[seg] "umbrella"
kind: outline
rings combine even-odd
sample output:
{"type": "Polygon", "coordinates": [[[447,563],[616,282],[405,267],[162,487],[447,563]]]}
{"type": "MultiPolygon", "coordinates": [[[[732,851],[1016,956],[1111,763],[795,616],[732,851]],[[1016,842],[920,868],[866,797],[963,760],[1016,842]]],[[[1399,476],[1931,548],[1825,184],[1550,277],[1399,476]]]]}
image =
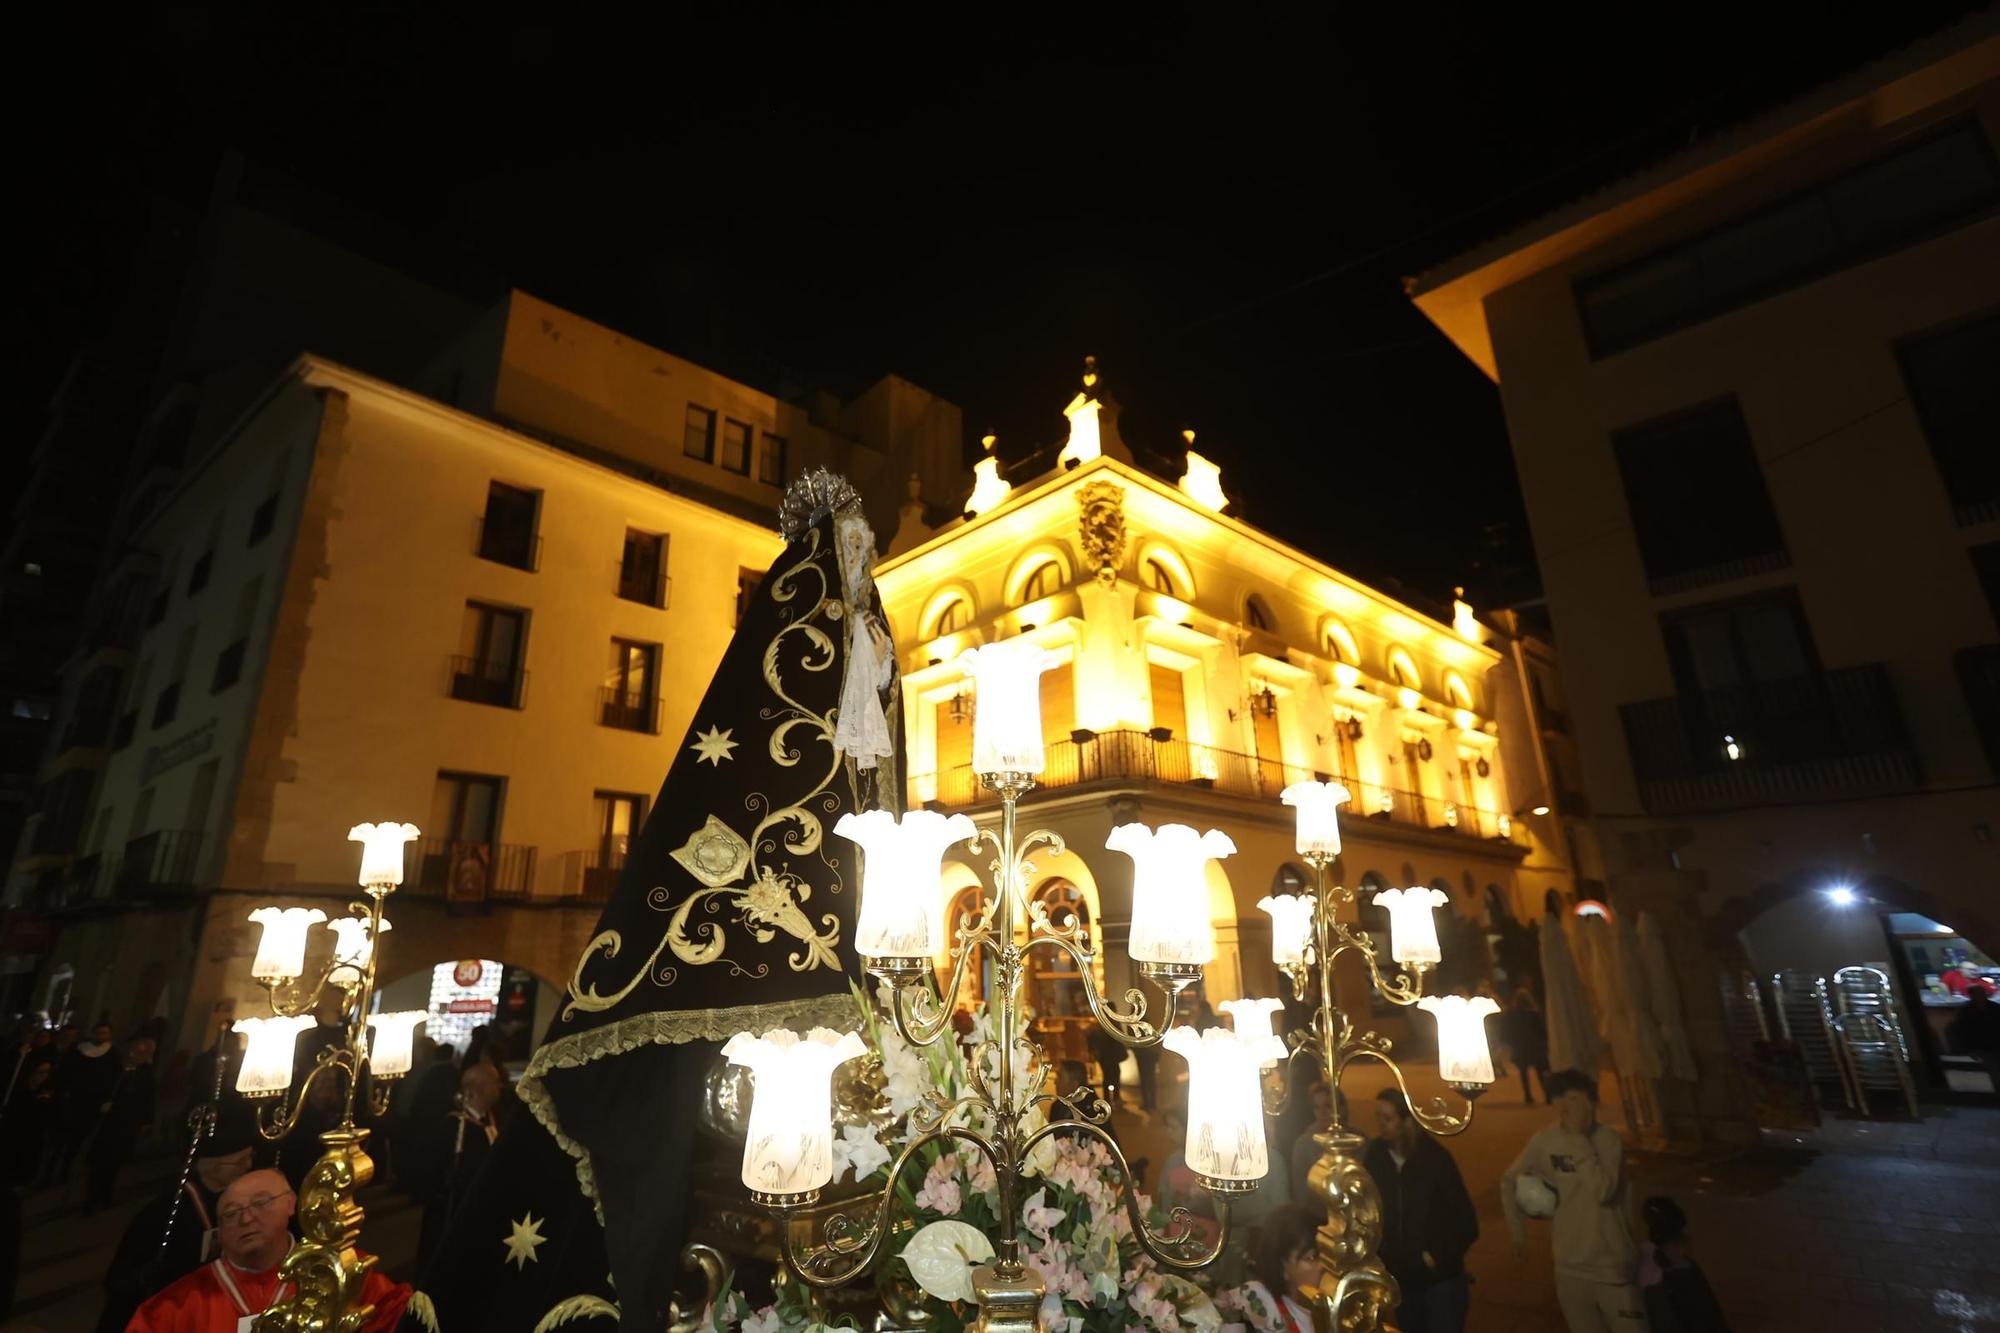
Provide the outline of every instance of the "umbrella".
{"type": "Polygon", "coordinates": [[[1681,1001],[1663,933],[1651,913],[1640,913],[1636,930],[1637,943],[1653,1013],[1658,1024],[1666,1056],[1667,1072],[1675,1078],[1692,1082],[1699,1077],[1687,1031],[1681,1001]]]}
{"type": "Polygon", "coordinates": [[[1544,918],[1539,935],[1540,960],[1545,993],[1544,1006],[1548,1032],[1548,1057],[1551,1070],[1575,1069],[1596,1077],[1600,1047],[1583,990],[1559,917],[1551,911],[1544,918]]]}
{"type": "Polygon", "coordinates": [[[1626,1076],[1664,1077],[1666,1064],[1647,993],[1644,972],[1630,920],[1623,918],[1616,924],[1600,920],[1587,928],[1595,935],[1594,958],[1599,995],[1603,1002],[1620,1072],[1626,1076]]]}

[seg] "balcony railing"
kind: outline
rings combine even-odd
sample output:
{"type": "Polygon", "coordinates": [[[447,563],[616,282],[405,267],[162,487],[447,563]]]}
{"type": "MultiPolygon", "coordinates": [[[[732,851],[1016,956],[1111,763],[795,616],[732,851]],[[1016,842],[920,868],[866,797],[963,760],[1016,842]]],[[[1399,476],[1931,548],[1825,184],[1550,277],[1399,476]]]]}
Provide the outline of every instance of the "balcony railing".
{"type": "Polygon", "coordinates": [[[602,726],[651,734],[659,733],[661,701],[658,696],[631,692],[615,687],[602,687],[599,692],[600,699],[599,716],[602,726]]]}
{"type": "Polygon", "coordinates": [[[480,558],[530,572],[538,570],[542,537],[530,529],[514,523],[489,524],[483,516],[476,520],[474,551],[480,558]]]}
{"type": "MultiPolygon", "coordinates": [[[[1321,777],[1313,771],[1256,756],[1241,754],[1155,732],[1122,730],[1102,733],[1081,732],[1046,745],[1046,765],[1037,780],[1041,787],[1060,788],[1103,780],[1145,780],[1182,784],[1274,801],[1289,783],[1321,777]]],[[[1371,817],[1393,823],[1525,845],[1525,833],[1501,813],[1424,794],[1342,779],[1352,795],[1347,818],[1371,817]]],[[[970,765],[910,778],[911,803],[963,807],[988,799],[970,765]]]]}
{"type": "Polygon", "coordinates": [[[606,902],[611,896],[626,860],[625,839],[620,838],[616,848],[570,852],[563,857],[563,890],[565,897],[579,898],[589,902],[606,902]]]}
{"type": "Polygon", "coordinates": [[[619,598],[655,608],[666,608],[670,603],[671,578],[662,571],[656,561],[631,564],[620,561],[615,591],[619,598]]]}
{"type": "Polygon", "coordinates": [[[523,706],[527,672],[517,664],[495,660],[454,656],[449,659],[448,693],[452,698],[486,705],[518,709],[523,706]]]}
{"type": "Polygon", "coordinates": [[[1643,805],[1651,812],[1661,813],[1903,789],[1914,786],[1921,776],[1886,670],[1878,663],[1760,683],[1737,689],[1626,704],[1621,711],[1643,805]]]}
{"type": "Polygon", "coordinates": [[[518,901],[531,896],[537,850],[532,847],[444,837],[426,837],[412,843],[406,859],[405,890],[423,896],[443,898],[447,903],[476,905],[491,901],[518,901]]]}
{"type": "Polygon", "coordinates": [[[197,830],[157,830],[128,841],[112,874],[114,891],[121,896],[187,891],[196,888],[203,834],[197,830]]]}

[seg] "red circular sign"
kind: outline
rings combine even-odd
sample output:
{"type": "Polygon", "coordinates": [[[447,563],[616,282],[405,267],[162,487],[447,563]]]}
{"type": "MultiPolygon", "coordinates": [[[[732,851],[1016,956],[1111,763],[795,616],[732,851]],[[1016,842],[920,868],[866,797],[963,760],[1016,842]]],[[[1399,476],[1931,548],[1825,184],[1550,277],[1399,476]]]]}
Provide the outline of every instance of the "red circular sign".
{"type": "Polygon", "coordinates": [[[453,974],[454,983],[462,987],[469,987],[478,983],[483,975],[483,964],[481,960],[462,960],[456,963],[453,974]]]}

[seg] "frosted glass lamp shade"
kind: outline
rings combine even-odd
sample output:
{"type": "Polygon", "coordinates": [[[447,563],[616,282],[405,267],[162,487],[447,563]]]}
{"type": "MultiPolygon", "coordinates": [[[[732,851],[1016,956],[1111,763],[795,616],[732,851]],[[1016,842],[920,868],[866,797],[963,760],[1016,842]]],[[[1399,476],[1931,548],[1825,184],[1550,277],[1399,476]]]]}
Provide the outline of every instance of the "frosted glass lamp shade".
{"type": "Polygon", "coordinates": [[[1283,1002],[1275,998],[1248,998],[1223,1001],[1215,1007],[1231,1018],[1235,1034],[1259,1055],[1261,1067],[1267,1068],[1286,1057],[1287,1049],[1277,1030],[1279,1016],[1283,1010],[1283,1002]]]}
{"type": "Polygon", "coordinates": [[[1207,862],[1234,854],[1234,842],[1219,829],[1200,833],[1188,825],[1168,824],[1155,829],[1134,822],[1113,828],[1105,847],[1128,854],[1135,864],[1128,954],[1136,963],[1205,964],[1214,959],[1214,940],[1208,901],[1207,862]]]}
{"type": "Polygon", "coordinates": [[[971,819],[963,813],[948,815],[922,809],[905,812],[900,821],[886,809],[843,814],[833,831],[860,846],[865,856],[855,948],[863,957],[929,958],[941,951],[944,939],[941,863],[943,852],[951,843],[971,839],[977,831],[971,819]]]}
{"type": "Polygon", "coordinates": [[[1301,855],[1331,857],[1339,855],[1341,847],[1337,808],[1351,798],[1348,789],[1336,782],[1298,782],[1287,786],[1281,793],[1281,801],[1295,809],[1296,831],[1295,848],[1301,855]]]}
{"type": "Polygon", "coordinates": [[[957,661],[974,682],[975,705],[972,768],[978,774],[1006,772],[1035,775],[1045,767],[1040,702],[1040,674],[1057,663],[1057,658],[1035,642],[1015,637],[961,653],[957,661]]]}
{"type": "Polygon", "coordinates": [[[404,845],[420,836],[416,825],[405,823],[356,824],[350,831],[349,840],[363,843],[359,882],[363,887],[378,886],[395,886],[403,883],[404,845]]]}
{"type": "Polygon", "coordinates": [[[1183,1159],[1189,1168],[1201,1175],[1221,1182],[1249,1182],[1263,1178],[1269,1171],[1258,1049],[1235,1033],[1223,1028],[1206,1029],[1198,1037],[1192,1028],[1180,1026],[1168,1030],[1162,1043],[1187,1061],[1189,1068],[1188,1110],[1183,1159]]]}
{"type": "Polygon", "coordinates": [[[307,934],[312,925],[326,920],[325,913],[319,909],[263,907],[250,913],[248,919],[262,926],[262,933],[252,967],[252,977],[260,981],[283,982],[295,979],[303,973],[307,934]]]}
{"type": "Polygon", "coordinates": [[[1389,911],[1391,928],[1391,954],[1397,964],[1423,968],[1435,965],[1442,958],[1432,910],[1450,901],[1444,892],[1431,888],[1416,887],[1378,891],[1373,902],[1389,911]]]}
{"type": "Polygon", "coordinates": [[[386,1079],[399,1077],[409,1072],[413,1062],[413,1037],[415,1027],[428,1020],[428,1013],[422,1009],[373,1014],[367,1022],[372,1031],[369,1047],[369,1069],[373,1076],[386,1079]]]}
{"type": "Polygon", "coordinates": [[[235,1021],[232,1031],[246,1035],[247,1043],[235,1086],[239,1092],[252,1097],[276,1095],[285,1091],[292,1082],[295,1042],[299,1032],[314,1025],[316,1020],[310,1015],[249,1018],[235,1021]]]}
{"type": "Polygon", "coordinates": [[[1281,968],[1303,965],[1313,941],[1315,898],[1307,895],[1270,895],[1257,902],[1258,907],[1272,917],[1272,961],[1281,968]]]}
{"type": "Polygon", "coordinates": [[[1488,1085],[1495,1079],[1485,1026],[1486,1017],[1499,1011],[1499,1004],[1491,997],[1448,995],[1423,997],[1417,1005],[1433,1014],[1438,1026],[1439,1073],[1444,1082],[1461,1085],[1488,1085]]]}
{"type": "Polygon", "coordinates": [[[745,1032],[734,1035],[722,1050],[731,1063],[747,1066],[754,1075],[754,1088],[741,1172],[743,1183],[757,1195],[796,1195],[817,1191],[832,1179],[832,1133],[831,1080],[836,1066],[867,1051],[859,1035],[817,1028],[803,1035],[777,1028],[757,1037],[745,1032]]]}
{"type": "MultiPolygon", "coordinates": [[[[336,936],[333,960],[336,965],[365,969],[372,957],[373,945],[368,917],[348,917],[333,920],[327,923],[336,936]]],[[[393,928],[391,922],[384,918],[380,924],[381,931],[385,932],[393,928]]]]}

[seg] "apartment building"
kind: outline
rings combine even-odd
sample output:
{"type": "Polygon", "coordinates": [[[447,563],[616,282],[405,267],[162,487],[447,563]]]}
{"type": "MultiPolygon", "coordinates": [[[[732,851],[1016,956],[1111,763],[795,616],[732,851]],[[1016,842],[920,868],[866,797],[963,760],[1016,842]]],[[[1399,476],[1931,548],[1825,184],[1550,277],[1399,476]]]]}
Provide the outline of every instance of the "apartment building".
{"type": "Polygon", "coordinates": [[[2000,642],[2000,203],[2000,29],[1988,13],[1625,179],[1411,281],[1411,299],[1499,387],[1562,656],[1581,783],[1601,835],[1613,910],[1650,910],[1667,922],[1690,1007],[1702,1081],[1664,1096],[1682,1128],[1741,1135],[1749,1092],[1741,1082],[1744,980],[1870,964],[1890,973],[1919,1066],[1937,1073],[1941,1028],[1959,999],[1937,983],[1950,961],[2000,950],[2000,855],[1991,832],[2000,818],[2000,642]]]}

